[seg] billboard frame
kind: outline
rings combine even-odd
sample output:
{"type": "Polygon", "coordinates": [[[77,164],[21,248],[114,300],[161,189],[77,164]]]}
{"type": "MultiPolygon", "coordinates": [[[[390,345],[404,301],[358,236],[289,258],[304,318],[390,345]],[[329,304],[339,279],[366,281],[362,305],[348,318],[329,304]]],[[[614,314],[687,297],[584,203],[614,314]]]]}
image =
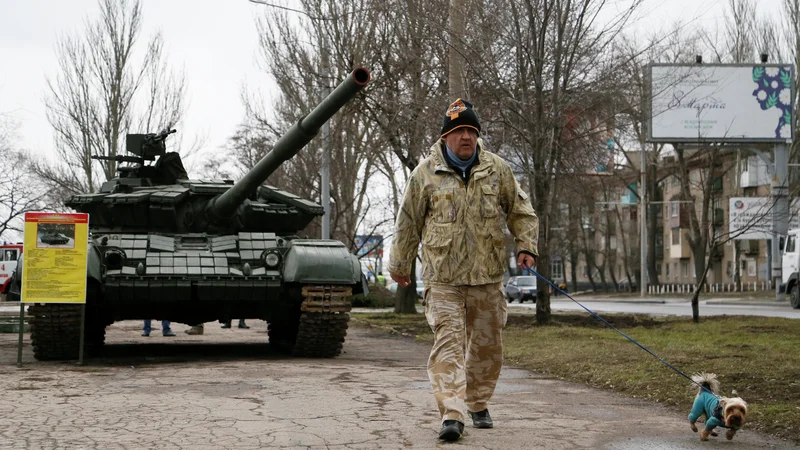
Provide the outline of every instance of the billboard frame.
{"type": "MultiPolygon", "coordinates": [[[[646,123],[647,128],[646,143],[664,143],[669,144],[676,143],[729,143],[733,144],[760,143],[777,144],[775,143],[790,144],[796,138],[795,131],[797,124],[796,114],[792,115],[791,131],[793,135],[789,138],[755,138],[733,137],[715,137],[707,138],[699,137],[685,138],[663,137],[653,137],[653,67],[713,68],[717,67],[728,68],[752,68],[757,67],[770,68],[790,68],[791,81],[792,103],[797,95],[796,86],[796,67],[791,63],[772,63],[730,64],[714,63],[710,64],[700,63],[650,63],[646,66],[645,79],[647,90],[646,106],[648,115],[646,123]]],[[[794,113],[794,104],[792,110],[794,113]]]]}

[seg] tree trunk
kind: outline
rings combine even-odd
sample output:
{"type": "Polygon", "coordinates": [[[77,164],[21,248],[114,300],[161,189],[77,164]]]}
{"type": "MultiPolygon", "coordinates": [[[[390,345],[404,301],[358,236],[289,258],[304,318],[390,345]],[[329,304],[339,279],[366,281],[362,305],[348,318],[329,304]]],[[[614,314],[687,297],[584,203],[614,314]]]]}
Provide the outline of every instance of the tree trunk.
{"type": "MultiPolygon", "coordinates": [[[[539,255],[537,259],[537,271],[540,275],[549,280],[551,279],[550,254],[550,250],[548,244],[548,235],[547,231],[550,225],[547,214],[543,214],[541,218],[540,230],[546,230],[542,233],[545,239],[539,241],[539,255]]],[[[536,320],[537,324],[548,324],[551,320],[550,293],[549,288],[545,289],[537,289],[536,312],[536,320]]],[[[550,286],[544,283],[545,286],[550,286]]]]}
{"type": "Polygon", "coordinates": [[[574,251],[570,253],[570,271],[572,288],[572,292],[577,292],[578,288],[577,283],[577,269],[576,267],[578,263],[579,259],[579,254],[574,251]]]}
{"type": "Polygon", "coordinates": [[[412,261],[411,272],[411,283],[406,287],[400,287],[399,285],[395,297],[395,307],[394,312],[398,314],[417,314],[416,305],[417,300],[416,285],[416,258],[412,261]]]}
{"type": "Polygon", "coordinates": [[[708,272],[711,265],[710,256],[713,252],[713,248],[712,250],[708,252],[709,256],[709,260],[705,261],[705,267],[699,280],[694,290],[691,302],[692,308],[692,318],[695,323],[699,323],[699,298],[701,286],[705,283],[706,277],[708,272]]]}

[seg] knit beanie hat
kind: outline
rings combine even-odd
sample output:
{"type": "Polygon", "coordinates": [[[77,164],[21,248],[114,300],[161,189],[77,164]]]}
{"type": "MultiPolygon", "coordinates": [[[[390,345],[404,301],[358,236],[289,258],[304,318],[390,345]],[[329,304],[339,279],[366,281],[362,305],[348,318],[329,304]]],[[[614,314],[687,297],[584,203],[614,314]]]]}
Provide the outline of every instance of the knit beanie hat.
{"type": "Polygon", "coordinates": [[[468,127],[473,129],[480,133],[481,128],[477,114],[470,103],[459,98],[449,106],[445,114],[442,127],[441,136],[445,136],[457,128],[468,127]]]}

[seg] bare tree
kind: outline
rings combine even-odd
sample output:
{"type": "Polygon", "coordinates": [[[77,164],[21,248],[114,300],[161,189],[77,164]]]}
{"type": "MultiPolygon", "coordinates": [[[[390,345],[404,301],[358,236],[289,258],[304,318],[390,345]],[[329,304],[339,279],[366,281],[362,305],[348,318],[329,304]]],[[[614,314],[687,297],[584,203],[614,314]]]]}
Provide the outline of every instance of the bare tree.
{"type": "Polygon", "coordinates": [[[30,158],[28,154],[12,147],[12,139],[4,131],[0,129],[0,152],[3,156],[3,164],[0,170],[0,238],[7,239],[12,239],[13,235],[20,236],[23,231],[23,217],[26,212],[38,210],[42,208],[46,190],[36,182],[29,172],[30,158]]]}
{"type": "MultiPolygon", "coordinates": [[[[597,124],[592,133],[581,133],[581,139],[596,139],[608,129],[603,120],[596,120],[598,107],[611,100],[607,84],[616,84],[618,76],[616,64],[610,60],[612,45],[639,5],[639,1],[631,1],[625,11],[602,25],[598,18],[599,11],[609,2],[603,1],[589,2],[583,1],[517,0],[500,4],[484,15],[480,30],[491,35],[490,46],[478,46],[486,51],[472,68],[484,82],[476,90],[494,100],[497,121],[503,124],[504,136],[498,147],[515,156],[523,170],[527,186],[533,195],[534,205],[540,220],[538,272],[545,277],[550,277],[550,232],[554,200],[560,176],[568,168],[572,136],[571,127],[577,123],[597,124]]],[[[551,319],[548,290],[540,290],[537,299],[537,322],[546,323],[551,319]]]]}
{"type": "Polygon", "coordinates": [[[58,192],[65,194],[94,191],[103,182],[115,176],[117,161],[110,159],[100,161],[92,160],[91,155],[114,157],[124,149],[124,134],[133,129],[146,132],[175,125],[181,118],[186,87],[183,75],[172,72],[168,67],[161,35],[157,34],[143,45],[139,43],[141,36],[142,10],[139,0],[99,0],[100,15],[97,19],[87,21],[82,34],[63,36],[58,43],[56,49],[59,66],[58,76],[48,78],[48,91],[45,99],[48,119],[55,130],[55,146],[59,161],[54,164],[39,161],[33,166],[36,174],[58,192]]]}

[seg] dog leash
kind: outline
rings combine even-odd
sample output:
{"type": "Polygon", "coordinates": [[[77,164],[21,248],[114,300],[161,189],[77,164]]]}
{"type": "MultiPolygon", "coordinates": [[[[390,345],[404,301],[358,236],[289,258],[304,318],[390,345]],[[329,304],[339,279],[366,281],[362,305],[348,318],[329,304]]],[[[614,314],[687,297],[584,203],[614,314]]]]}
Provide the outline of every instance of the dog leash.
{"type": "Polygon", "coordinates": [[[576,300],[567,293],[552,282],[525,264],[521,266],[530,273],[549,284],[552,288],[564,295],[577,304],[595,318],[617,332],[631,342],[658,360],[663,364],[691,382],[696,385],[702,390],[707,392],[715,397],[720,398],[720,396],[712,392],[711,390],[697,382],[680,370],[675,367],[629,336],[614,326],[606,320],[576,300]]]}

